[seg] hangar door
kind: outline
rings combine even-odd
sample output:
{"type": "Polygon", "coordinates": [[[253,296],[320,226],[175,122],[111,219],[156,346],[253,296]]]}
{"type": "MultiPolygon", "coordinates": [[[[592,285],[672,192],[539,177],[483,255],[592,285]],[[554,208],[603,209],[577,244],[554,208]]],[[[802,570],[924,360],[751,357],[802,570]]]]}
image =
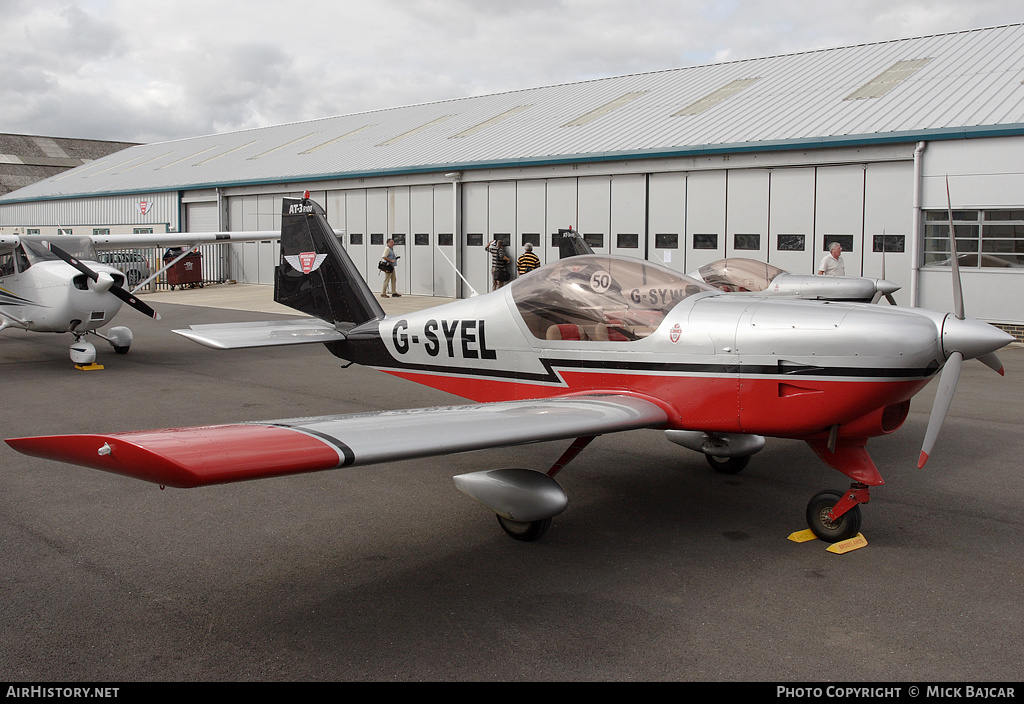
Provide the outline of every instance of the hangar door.
{"type": "Polygon", "coordinates": [[[827,251],[827,245],[834,240],[843,244],[843,255],[847,276],[861,276],[864,247],[863,237],[864,185],[865,166],[859,164],[847,166],[818,167],[817,172],[815,211],[814,274],[827,251]]]}
{"type": "Polygon", "coordinates": [[[185,204],[185,212],[186,232],[215,232],[219,231],[219,223],[217,202],[195,202],[185,204]]]}

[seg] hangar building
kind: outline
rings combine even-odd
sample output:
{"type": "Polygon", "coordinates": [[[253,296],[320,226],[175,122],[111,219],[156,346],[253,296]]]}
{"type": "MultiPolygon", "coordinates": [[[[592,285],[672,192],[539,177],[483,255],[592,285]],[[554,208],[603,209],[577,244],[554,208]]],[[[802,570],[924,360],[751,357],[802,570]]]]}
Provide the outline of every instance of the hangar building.
{"type": "MultiPolygon", "coordinates": [[[[373,288],[380,284],[375,266],[386,238],[394,237],[400,254],[399,292],[456,297],[470,293],[452,268],[455,263],[477,292],[490,289],[486,242],[501,236],[515,256],[528,241],[545,262],[558,257],[551,235],[572,225],[597,251],[642,257],[684,272],[729,255],[756,258],[797,273],[814,273],[829,241],[841,241],[849,274],[889,278],[904,287],[895,295],[900,304],[951,310],[947,206],[948,181],[968,313],[1019,333],[1024,325],[1024,90],[1024,24],[616,77],[374,111],[133,147],[0,197],[0,226],[5,231],[108,230],[253,230],[279,227],[280,198],[309,190],[322,205],[373,288]]],[[[271,284],[276,244],[237,245],[230,256],[234,279],[271,284]]]]}

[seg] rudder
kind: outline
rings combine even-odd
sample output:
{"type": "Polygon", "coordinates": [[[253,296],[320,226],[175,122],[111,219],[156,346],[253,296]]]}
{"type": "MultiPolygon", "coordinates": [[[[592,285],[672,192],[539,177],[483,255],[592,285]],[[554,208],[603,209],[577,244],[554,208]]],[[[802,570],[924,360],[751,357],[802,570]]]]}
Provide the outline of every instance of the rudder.
{"type": "Polygon", "coordinates": [[[307,192],[303,198],[283,198],[281,237],[280,243],[281,257],[275,272],[275,301],[330,323],[356,325],[375,319],[383,319],[385,313],[327,222],[326,214],[320,205],[310,199],[307,192]]]}

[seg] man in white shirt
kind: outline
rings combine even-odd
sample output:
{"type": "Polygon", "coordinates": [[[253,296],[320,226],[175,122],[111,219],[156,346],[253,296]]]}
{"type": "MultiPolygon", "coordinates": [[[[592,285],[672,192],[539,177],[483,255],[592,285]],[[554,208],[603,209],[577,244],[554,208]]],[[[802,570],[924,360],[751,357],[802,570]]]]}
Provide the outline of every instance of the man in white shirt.
{"type": "Polygon", "coordinates": [[[829,246],[829,254],[824,257],[820,265],[817,273],[818,275],[845,276],[845,264],[841,256],[842,248],[841,244],[837,242],[832,242],[829,246]]]}

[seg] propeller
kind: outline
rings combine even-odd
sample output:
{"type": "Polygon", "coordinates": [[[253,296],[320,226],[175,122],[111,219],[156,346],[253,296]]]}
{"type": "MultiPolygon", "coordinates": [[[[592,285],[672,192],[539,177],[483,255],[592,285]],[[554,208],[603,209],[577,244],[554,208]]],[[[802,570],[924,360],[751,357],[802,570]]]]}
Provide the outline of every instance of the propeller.
{"type": "Polygon", "coordinates": [[[951,246],[954,311],[951,318],[948,314],[942,324],[941,343],[947,359],[941,373],[917,468],[922,468],[928,460],[952,401],[960,375],[964,359],[977,359],[1002,375],[1004,367],[994,351],[1014,340],[1012,336],[984,323],[965,319],[965,315],[948,181],[948,175],[946,181],[947,205],[951,246]]]}
{"type": "Polygon", "coordinates": [[[93,270],[78,259],[51,242],[48,242],[50,250],[61,259],[81,272],[93,281],[95,290],[101,291],[108,291],[138,311],[156,320],[160,319],[159,313],[117,284],[111,276],[104,272],[97,272],[93,270]]]}
{"type": "Polygon", "coordinates": [[[876,288],[879,293],[883,294],[889,304],[895,307],[897,304],[892,294],[900,288],[894,284],[886,280],[885,253],[886,255],[886,235],[883,229],[882,241],[881,276],[881,280],[876,283],[876,288]]]}

